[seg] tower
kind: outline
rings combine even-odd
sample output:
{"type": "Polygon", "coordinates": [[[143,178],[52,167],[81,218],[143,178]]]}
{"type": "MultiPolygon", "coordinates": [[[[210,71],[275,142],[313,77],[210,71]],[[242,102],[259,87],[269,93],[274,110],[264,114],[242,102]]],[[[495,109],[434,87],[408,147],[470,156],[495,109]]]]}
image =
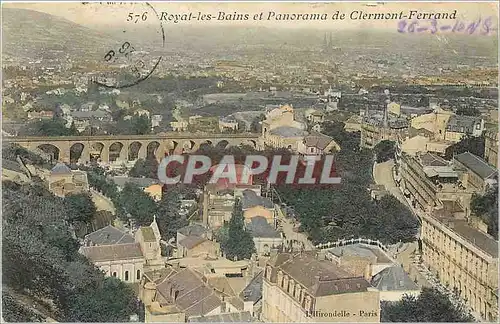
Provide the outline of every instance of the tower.
{"type": "Polygon", "coordinates": [[[329,42],[328,46],[329,44],[329,49],[332,49],[333,47],[333,41],[332,34],[330,31],[329,36],[329,42]]]}
{"type": "Polygon", "coordinates": [[[324,35],[323,48],[325,51],[328,49],[328,42],[326,32],[324,35]]]}

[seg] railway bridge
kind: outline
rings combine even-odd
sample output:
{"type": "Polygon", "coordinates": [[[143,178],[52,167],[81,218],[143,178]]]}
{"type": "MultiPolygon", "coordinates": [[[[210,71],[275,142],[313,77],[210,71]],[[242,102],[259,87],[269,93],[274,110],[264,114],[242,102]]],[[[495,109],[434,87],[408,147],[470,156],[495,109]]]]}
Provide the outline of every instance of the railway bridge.
{"type": "Polygon", "coordinates": [[[114,135],[80,136],[40,137],[4,137],[3,141],[7,143],[14,143],[31,150],[39,149],[51,155],[53,159],[65,162],[72,162],[85,163],[95,159],[105,163],[119,161],[126,162],[150,156],[154,156],[159,160],[167,154],[190,152],[196,151],[201,145],[205,144],[222,147],[247,145],[260,150],[259,134],[253,133],[225,134],[199,133],[170,132],[165,133],[146,135],[114,135]]]}

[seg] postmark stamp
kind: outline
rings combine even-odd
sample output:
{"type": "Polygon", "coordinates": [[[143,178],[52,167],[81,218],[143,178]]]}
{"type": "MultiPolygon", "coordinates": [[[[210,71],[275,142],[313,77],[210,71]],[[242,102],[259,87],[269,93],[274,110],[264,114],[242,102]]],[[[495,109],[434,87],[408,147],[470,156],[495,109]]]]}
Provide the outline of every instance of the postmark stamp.
{"type": "Polygon", "coordinates": [[[151,4],[147,2],[141,2],[137,3],[100,3],[103,5],[113,6],[117,7],[112,14],[124,20],[119,26],[120,32],[113,35],[114,44],[110,45],[108,49],[102,55],[101,62],[105,67],[105,72],[101,72],[97,77],[92,78],[92,82],[100,86],[107,88],[119,89],[131,87],[147,79],[155,72],[163,58],[161,50],[165,45],[165,32],[159,14],[151,4]]]}

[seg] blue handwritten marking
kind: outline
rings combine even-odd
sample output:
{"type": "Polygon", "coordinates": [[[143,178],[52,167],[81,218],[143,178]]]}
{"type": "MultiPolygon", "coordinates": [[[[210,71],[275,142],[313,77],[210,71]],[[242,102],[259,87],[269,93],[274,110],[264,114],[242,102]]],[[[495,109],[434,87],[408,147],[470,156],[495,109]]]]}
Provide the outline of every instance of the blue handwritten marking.
{"type": "Polygon", "coordinates": [[[417,20],[411,21],[403,20],[399,21],[397,31],[400,33],[420,33],[428,31],[432,34],[434,34],[439,31],[450,31],[454,33],[465,33],[471,35],[473,34],[488,35],[493,31],[497,29],[493,25],[493,20],[491,16],[484,19],[478,18],[478,20],[466,22],[458,20],[453,25],[447,25],[439,26],[438,20],[434,19],[431,19],[427,21],[417,20]]]}
{"type": "Polygon", "coordinates": [[[398,31],[399,33],[403,33],[405,32],[404,30],[407,24],[408,23],[404,20],[401,20],[398,24],[398,31]]]}
{"type": "Polygon", "coordinates": [[[469,34],[469,35],[473,34],[479,25],[481,21],[481,19],[480,18],[477,22],[473,22],[470,24],[469,25],[466,30],[469,34]]]}

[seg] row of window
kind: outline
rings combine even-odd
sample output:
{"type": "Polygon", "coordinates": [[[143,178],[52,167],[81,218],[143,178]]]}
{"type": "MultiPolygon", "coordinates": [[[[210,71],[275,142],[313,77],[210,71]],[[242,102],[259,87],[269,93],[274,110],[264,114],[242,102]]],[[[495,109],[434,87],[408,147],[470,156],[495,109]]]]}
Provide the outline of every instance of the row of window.
{"type": "MultiPolygon", "coordinates": [[[[125,271],[124,274],[124,281],[129,281],[129,271],[125,271]]],[[[138,270],[136,272],[136,279],[139,280],[141,279],[141,272],[142,271],[138,270]]],[[[113,277],[117,277],[117,272],[113,272],[112,275],[113,277]]]]}
{"type": "MultiPolygon", "coordinates": [[[[278,272],[277,283],[279,287],[283,289],[286,293],[300,303],[301,307],[307,310],[310,310],[312,305],[312,298],[305,293],[306,289],[300,286],[300,285],[287,275],[286,275],[280,270],[278,272]]],[[[271,269],[269,265],[266,269],[266,276],[270,281],[271,273],[271,269]]]]}

